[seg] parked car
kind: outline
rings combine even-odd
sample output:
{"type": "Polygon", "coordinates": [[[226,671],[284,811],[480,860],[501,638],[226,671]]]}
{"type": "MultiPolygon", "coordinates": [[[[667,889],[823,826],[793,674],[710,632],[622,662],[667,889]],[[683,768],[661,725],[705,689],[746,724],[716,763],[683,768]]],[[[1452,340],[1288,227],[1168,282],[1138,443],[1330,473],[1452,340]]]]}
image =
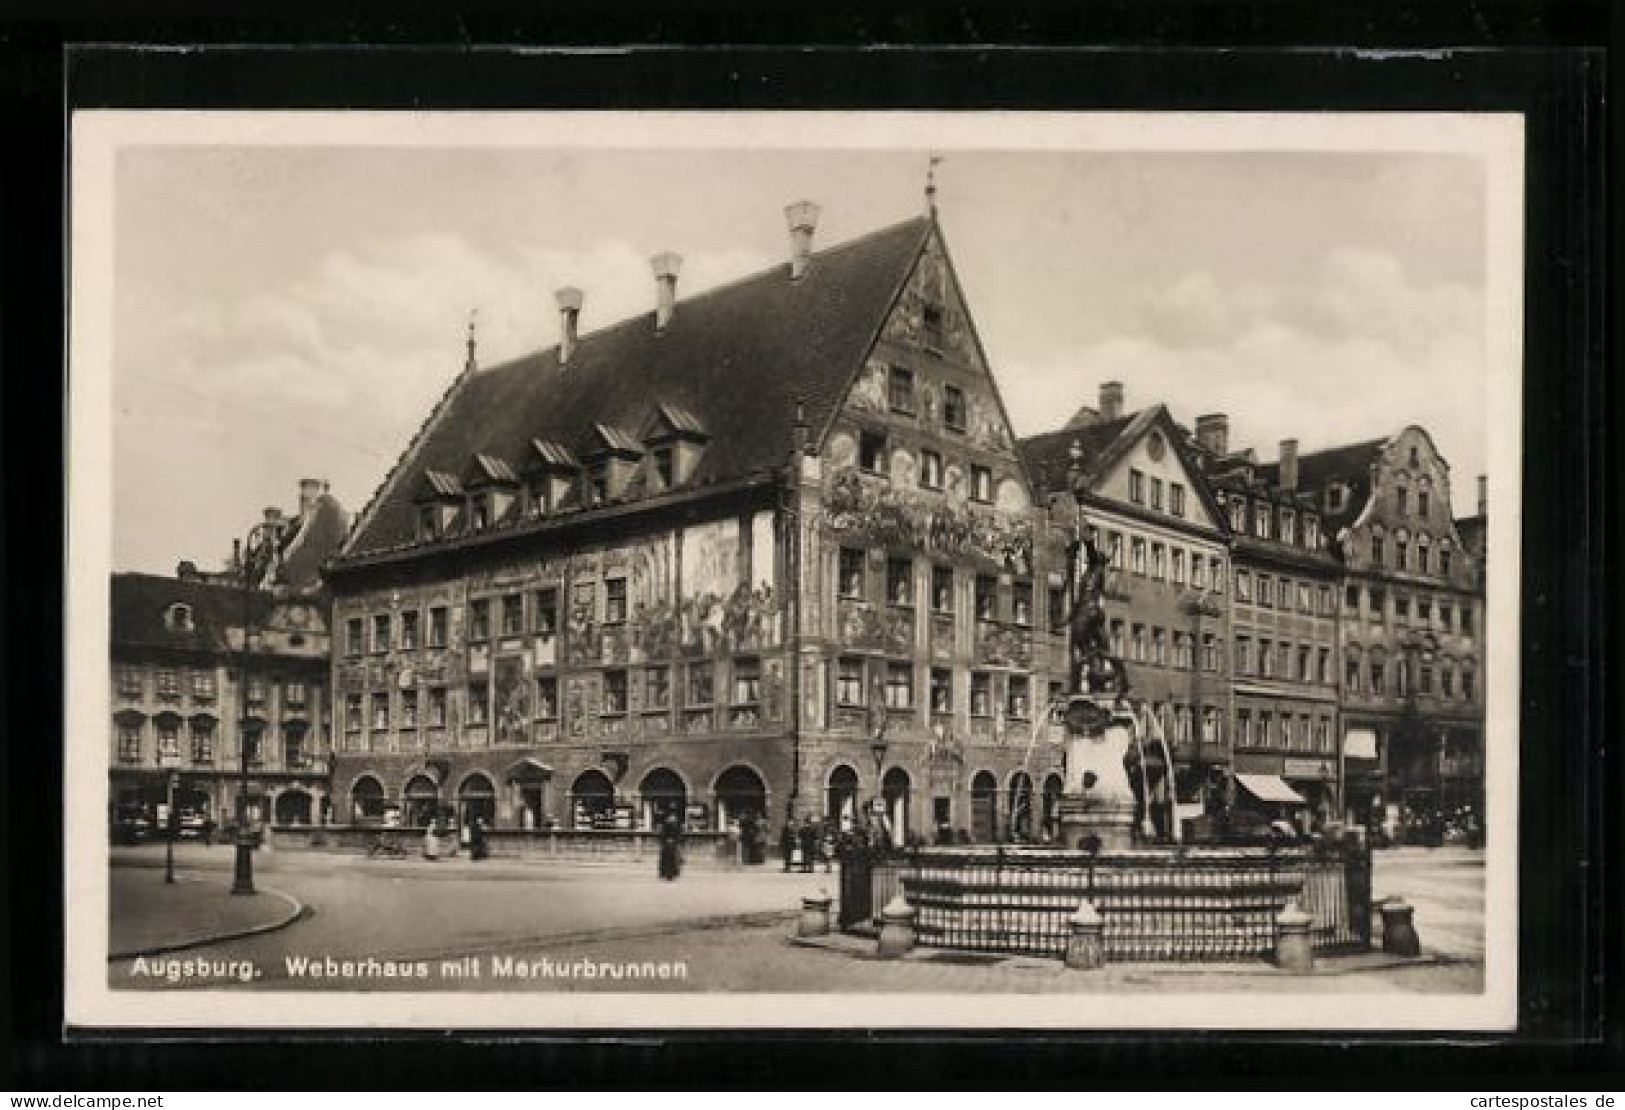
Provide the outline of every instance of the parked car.
{"type": "Polygon", "coordinates": [[[143,807],[126,805],[117,807],[114,814],[111,827],[111,839],[114,844],[128,845],[142,842],[150,836],[152,831],[152,822],[143,807]]]}

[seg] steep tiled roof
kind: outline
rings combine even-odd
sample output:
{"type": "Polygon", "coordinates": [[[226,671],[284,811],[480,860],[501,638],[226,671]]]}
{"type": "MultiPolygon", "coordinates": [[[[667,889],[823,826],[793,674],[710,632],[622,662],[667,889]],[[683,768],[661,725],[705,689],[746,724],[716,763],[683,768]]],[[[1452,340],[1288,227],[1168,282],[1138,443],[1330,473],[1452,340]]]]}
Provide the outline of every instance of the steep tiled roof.
{"type": "MultiPolygon", "coordinates": [[[[1300,455],[1298,489],[1312,494],[1321,510],[1326,532],[1334,537],[1340,529],[1357,518],[1370,494],[1370,468],[1388,440],[1380,438],[1300,455]],[[1328,487],[1339,481],[1350,489],[1350,495],[1339,512],[1328,511],[1325,493],[1328,487]]],[[[1279,463],[1274,462],[1257,465],[1255,472],[1259,479],[1273,486],[1279,481],[1279,463]]]]}
{"type": "Polygon", "coordinates": [[[1018,447],[1037,491],[1044,494],[1070,491],[1071,448],[1075,441],[1081,450],[1081,462],[1087,476],[1093,473],[1108,451],[1139,414],[1133,413],[1116,419],[1075,428],[1069,426],[1058,431],[1040,434],[1020,440],[1018,447]]]}
{"type": "Polygon", "coordinates": [[[348,515],[333,495],[325,493],[316,498],[308,515],[301,516],[298,529],[282,552],[282,562],[276,577],[277,584],[301,588],[320,585],[322,565],[337,553],[349,528],[348,515]]]}
{"type": "Polygon", "coordinates": [[[656,407],[676,432],[704,436],[708,434],[699,418],[682,406],[669,403],[661,403],[656,407]]]}
{"type": "Polygon", "coordinates": [[[423,480],[422,485],[427,491],[441,496],[452,497],[459,496],[462,492],[462,485],[460,481],[455,475],[432,469],[425,469],[423,473],[423,480]]]}
{"type": "Polygon", "coordinates": [[[679,407],[713,438],[690,480],[695,486],[740,479],[783,465],[791,448],[796,396],[802,397],[811,427],[826,427],[849,381],[873,342],[934,225],[920,217],[815,254],[803,278],[791,281],[788,262],[728,286],[679,300],[670,323],[657,334],[652,311],[582,337],[562,372],[556,347],[462,377],[419,442],[399,464],[351,537],[345,555],[382,551],[409,542],[415,533],[410,499],[428,469],[459,473],[476,450],[521,466],[537,439],[554,441],[580,454],[594,424],[639,429],[658,402],[679,407]]]}
{"type": "Polygon", "coordinates": [[[111,578],[111,645],[114,653],[129,649],[165,649],[200,652],[222,652],[230,649],[227,629],[243,627],[245,604],[251,608],[251,619],[259,624],[269,615],[274,601],[266,591],[252,591],[247,601],[242,588],[140,573],[116,573],[111,578]],[[190,629],[170,629],[166,614],[176,602],[190,607],[192,619],[190,629]]]}
{"type": "Polygon", "coordinates": [[[644,453],[643,445],[632,434],[617,426],[595,423],[593,428],[597,441],[594,445],[594,449],[606,449],[613,452],[623,452],[633,455],[640,455],[644,453]]]}
{"type": "Polygon", "coordinates": [[[579,468],[580,464],[571,450],[554,440],[535,438],[530,442],[535,457],[534,461],[554,468],[571,470],[579,468]]]}
{"type": "Polygon", "coordinates": [[[473,457],[474,471],[485,483],[517,484],[518,478],[511,467],[503,460],[484,453],[476,452],[473,457]]]}

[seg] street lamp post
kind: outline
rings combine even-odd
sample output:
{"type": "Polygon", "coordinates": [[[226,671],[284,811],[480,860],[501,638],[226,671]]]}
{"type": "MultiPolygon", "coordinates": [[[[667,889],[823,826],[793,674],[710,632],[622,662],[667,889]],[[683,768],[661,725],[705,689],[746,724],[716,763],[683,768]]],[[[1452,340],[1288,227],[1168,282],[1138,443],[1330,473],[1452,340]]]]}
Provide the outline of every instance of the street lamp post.
{"type": "Polygon", "coordinates": [[[253,872],[254,838],[248,826],[249,752],[248,698],[251,651],[253,598],[258,575],[274,552],[274,542],[279,532],[279,525],[268,519],[249,528],[239,559],[243,592],[243,623],[239,681],[240,708],[238,718],[239,766],[234,869],[232,895],[253,895],[255,891],[253,872]]]}
{"type": "Polygon", "coordinates": [[[166,850],[165,883],[171,884],[175,883],[174,868],[174,844],[176,833],[175,795],[178,782],[178,774],[172,771],[167,778],[166,835],[166,850]]]}

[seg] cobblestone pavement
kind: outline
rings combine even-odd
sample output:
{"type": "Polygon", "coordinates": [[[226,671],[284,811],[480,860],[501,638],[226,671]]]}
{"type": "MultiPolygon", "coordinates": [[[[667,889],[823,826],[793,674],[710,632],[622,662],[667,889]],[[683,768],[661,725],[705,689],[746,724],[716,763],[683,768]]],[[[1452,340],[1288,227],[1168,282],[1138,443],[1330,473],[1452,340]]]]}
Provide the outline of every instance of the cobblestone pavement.
{"type": "Polygon", "coordinates": [[[290,921],[300,910],[298,902],[264,885],[252,896],[232,896],[227,882],[212,881],[212,877],[191,873],[179,874],[174,884],[164,883],[162,870],[155,868],[115,868],[110,875],[110,948],[115,954],[181,948],[251,931],[275,928],[290,921]]]}
{"type": "MultiPolygon", "coordinates": [[[[1482,990],[1483,916],[1482,854],[1446,851],[1377,853],[1373,887],[1377,898],[1403,893],[1414,906],[1428,962],[1397,967],[1380,956],[1327,962],[1312,980],[1288,976],[1266,965],[1123,965],[1088,974],[1067,973],[1056,961],[921,951],[898,963],[873,959],[872,942],[836,937],[816,948],[790,942],[794,916],[802,895],[835,889],[838,876],[786,874],[772,868],[733,872],[690,869],[677,883],[662,883],[646,870],[617,865],[482,861],[375,860],[327,853],[287,852],[256,856],[257,875],[312,907],[305,918],[278,932],[211,945],[204,951],[214,960],[252,960],[258,986],[285,989],[378,989],[764,991],[924,991],[1032,993],[1113,991],[1468,992],[1482,990]],[[684,978],[623,979],[568,975],[578,962],[682,965],[684,978]],[[426,966],[425,977],[393,975],[368,959],[426,966]],[[352,974],[325,975],[328,960],[353,963],[352,974]],[[289,958],[309,960],[304,974],[290,969],[289,958]]],[[[184,878],[229,888],[231,851],[190,846],[181,855],[184,878]]],[[[110,963],[111,986],[233,986],[233,982],[181,978],[172,983],[135,971],[131,960],[110,963]]],[[[117,853],[115,870],[146,871],[160,884],[161,854],[135,848],[117,853]]]]}

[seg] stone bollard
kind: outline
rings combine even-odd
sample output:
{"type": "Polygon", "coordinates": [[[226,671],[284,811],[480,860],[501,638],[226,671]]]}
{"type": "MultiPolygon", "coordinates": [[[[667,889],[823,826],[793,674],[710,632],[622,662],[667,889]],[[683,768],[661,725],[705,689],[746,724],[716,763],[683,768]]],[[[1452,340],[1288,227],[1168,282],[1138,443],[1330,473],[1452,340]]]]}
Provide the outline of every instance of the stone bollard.
{"type": "Polygon", "coordinates": [[[1400,899],[1395,899],[1382,904],[1381,911],[1383,926],[1383,951],[1403,957],[1418,957],[1421,953],[1419,937],[1414,927],[1413,920],[1414,907],[1400,899]]]}
{"type": "Polygon", "coordinates": [[[1309,930],[1312,918],[1293,901],[1288,903],[1276,919],[1276,940],[1274,958],[1276,965],[1293,974],[1310,974],[1313,970],[1315,961],[1309,930]]]}
{"type": "Polygon", "coordinates": [[[828,894],[821,891],[817,897],[803,897],[801,901],[802,910],[798,922],[796,936],[801,937],[827,936],[830,931],[830,921],[829,912],[832,900],[828,894]]]}
{"type": "Polygon", "coordinates": [[[1076,969],[1092,969],[1101,967],[1105,962],[1103,935],[1103,919],[1092,902],[1084,899],[1069,920],[1070,933],[1066,946],[1064,960],[1065,966],[1076,969]]]}
{"type": "Polygon", "coordinates": [[[895,959],[915,948],[916,936],[914,925],[915,911],[900,892],[881,910],[882,925],[879,937],[877,953],[881,959],[895,959]]]}

